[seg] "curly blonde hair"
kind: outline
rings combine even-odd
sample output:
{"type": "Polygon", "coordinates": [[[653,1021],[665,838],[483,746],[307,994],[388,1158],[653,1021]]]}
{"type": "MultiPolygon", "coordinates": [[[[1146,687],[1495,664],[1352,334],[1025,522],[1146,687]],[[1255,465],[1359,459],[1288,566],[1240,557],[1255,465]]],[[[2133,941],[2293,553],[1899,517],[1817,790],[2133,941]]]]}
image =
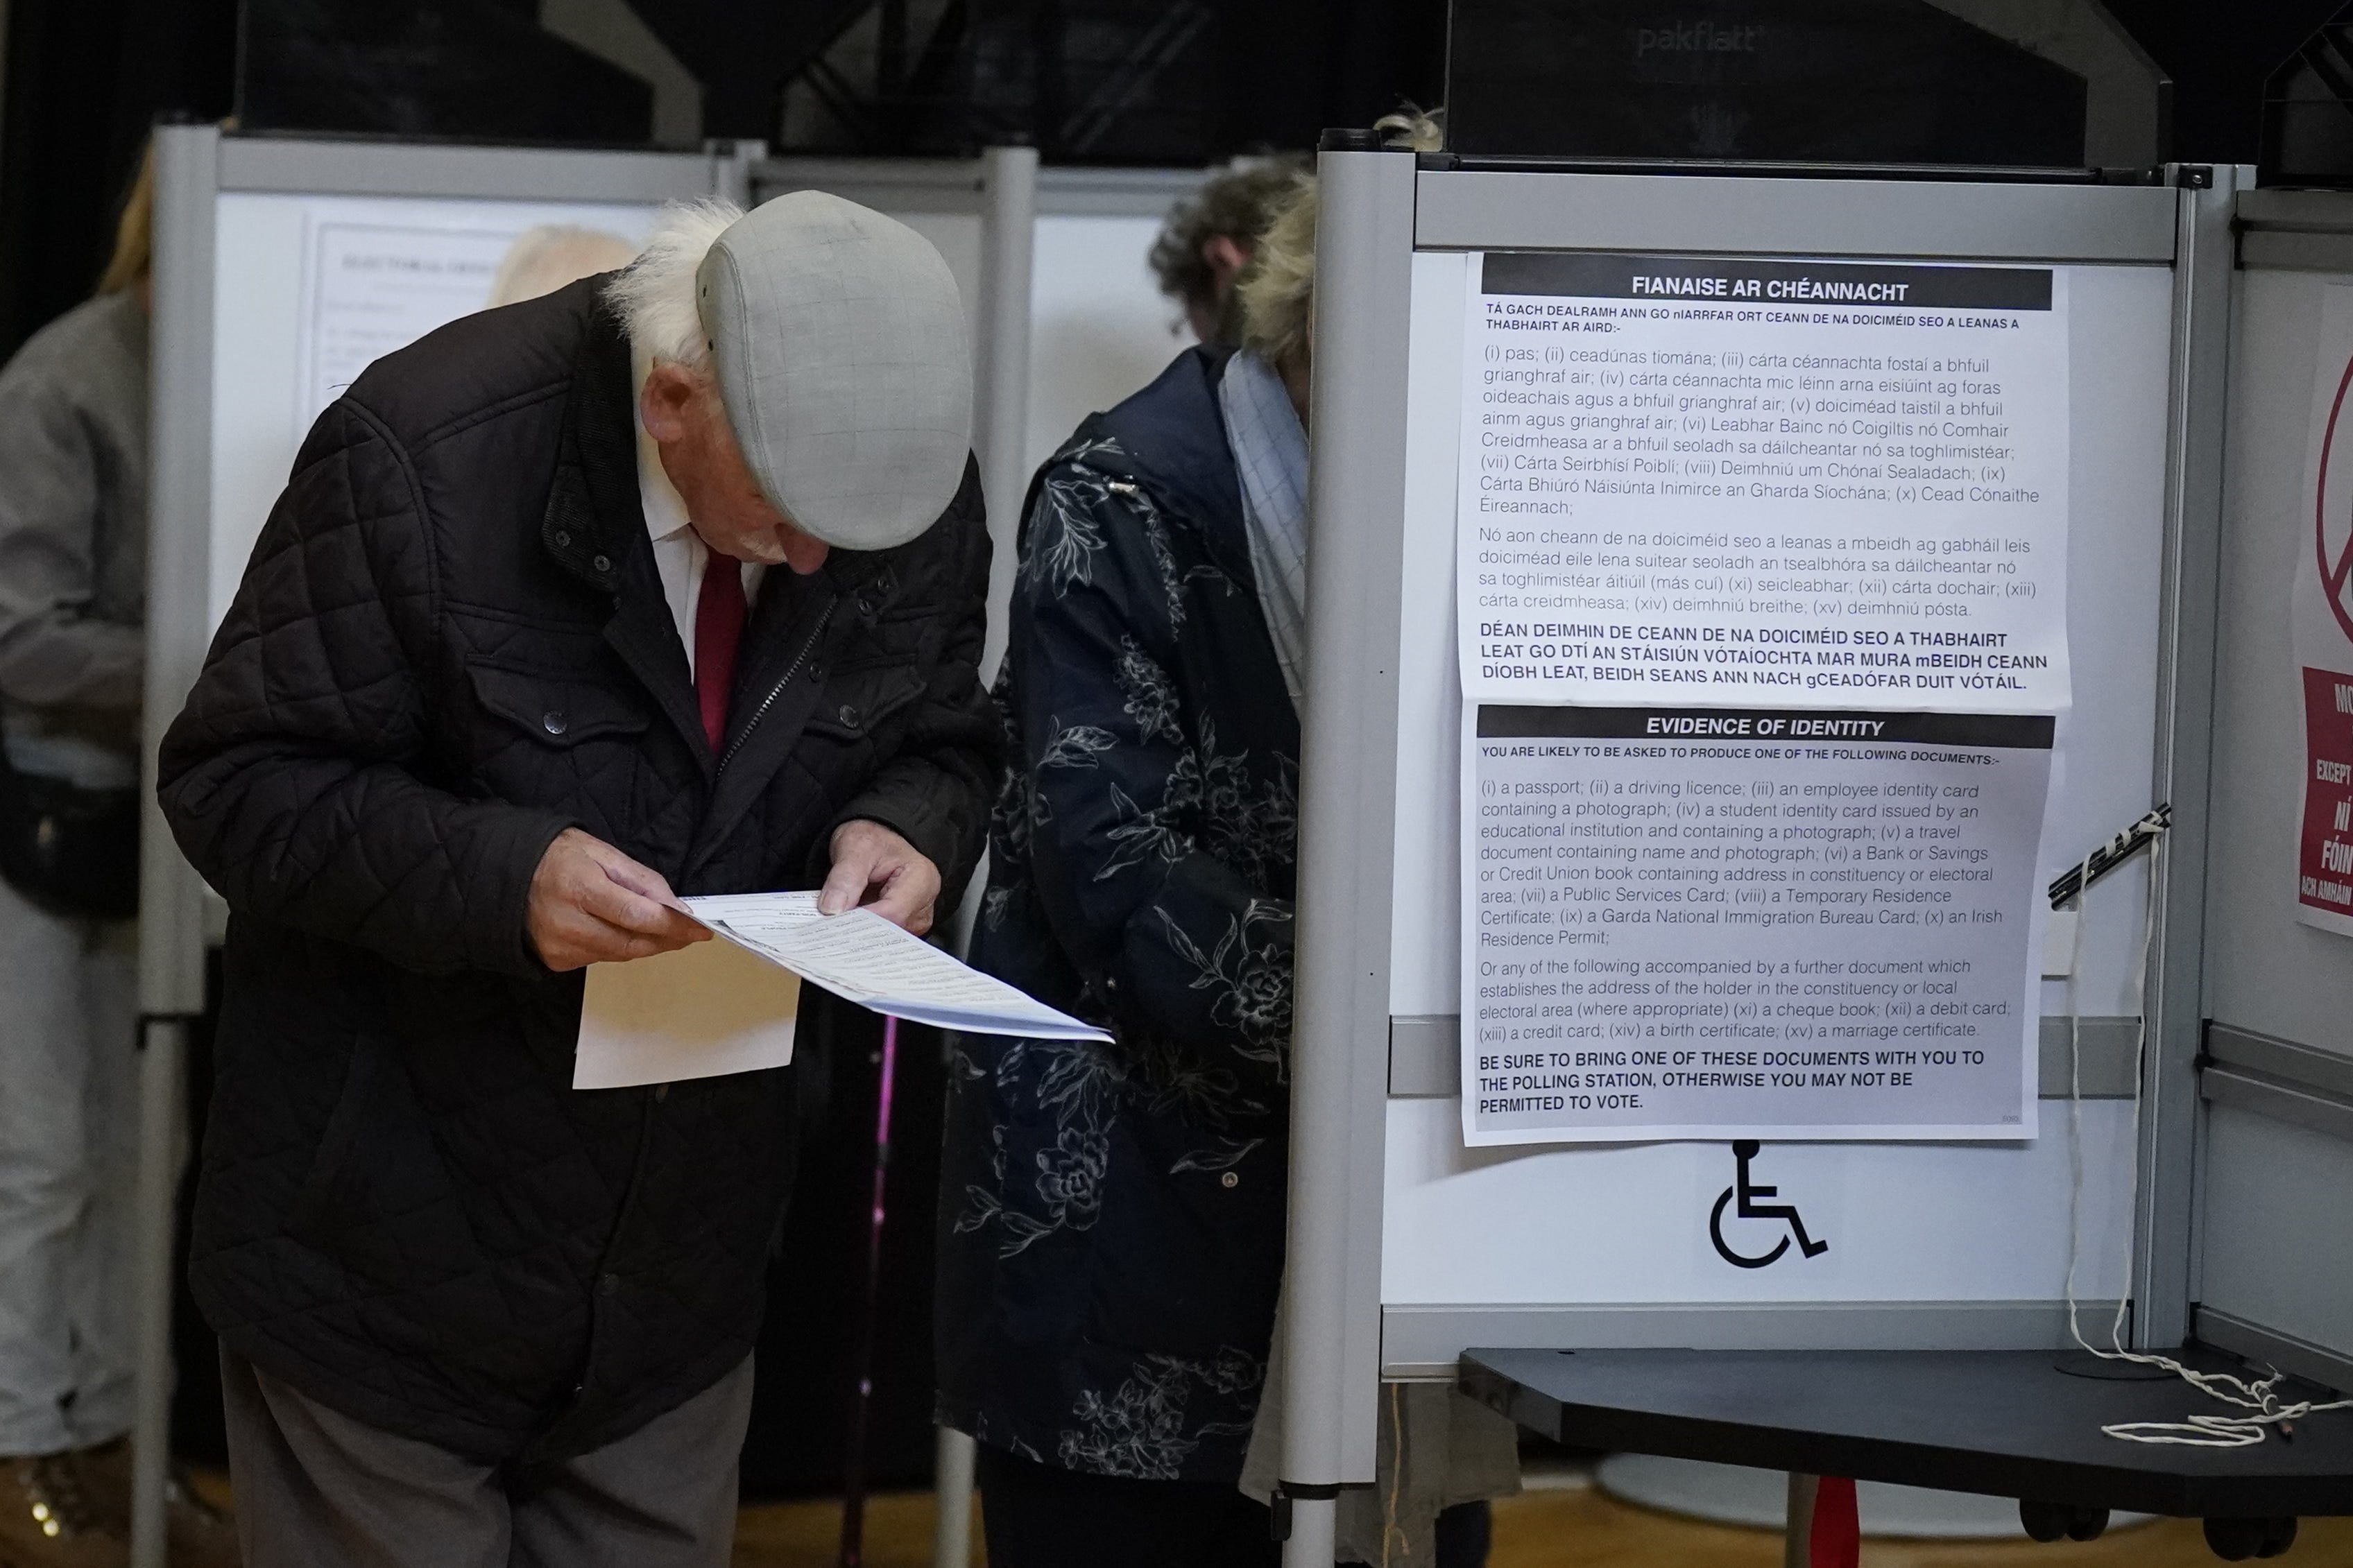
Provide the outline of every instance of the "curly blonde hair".
{"type": "MultiPolygon", "coordinates": [[[[1314,180],[1310,176],[1276,210],[1236,289],[1241,310],[1243,346],[1282,371],[1301,370],[1312,349],[1317,195],[1314,180]]],[[[1424,112],[1409,104],[1375,123],[1388,146],[1419,152],[1441,150],[1443,143],[1443,109],[1424,112]]]]}

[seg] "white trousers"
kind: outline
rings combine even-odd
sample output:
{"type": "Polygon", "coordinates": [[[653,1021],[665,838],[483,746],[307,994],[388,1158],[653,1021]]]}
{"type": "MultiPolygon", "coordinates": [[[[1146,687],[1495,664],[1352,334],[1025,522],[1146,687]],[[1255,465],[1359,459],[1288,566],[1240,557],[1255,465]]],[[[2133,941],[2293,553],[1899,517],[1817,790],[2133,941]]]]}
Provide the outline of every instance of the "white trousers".
{"type": "Polygon", "coordinates": [[[136,948],[132,926],[60,919],[33,906],[0,881],[0,1455],[40,1454],[110,1441],[131,1425],[133,1362],[130,1232],[137,1173],[136,948]]]}

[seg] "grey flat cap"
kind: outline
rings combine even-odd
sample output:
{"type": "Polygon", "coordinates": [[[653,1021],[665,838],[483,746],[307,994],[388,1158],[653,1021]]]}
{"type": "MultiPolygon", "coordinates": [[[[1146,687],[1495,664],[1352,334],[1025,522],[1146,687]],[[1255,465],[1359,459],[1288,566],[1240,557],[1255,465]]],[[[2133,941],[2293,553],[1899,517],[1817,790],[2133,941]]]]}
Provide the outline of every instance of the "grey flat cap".
{"type": "Polygon", "coordinates": [[[969,449],[972,385],[965,325],[956,284],[936,248],[907,226],[833,195],[800,190],[765,202],[727,227],[711,247],[698,273],[698,304],[731,427],[764,494],[804,531],[840,549],[879,550],[904,543],[923,532],[943,512],[960,486],[969,449]]]}

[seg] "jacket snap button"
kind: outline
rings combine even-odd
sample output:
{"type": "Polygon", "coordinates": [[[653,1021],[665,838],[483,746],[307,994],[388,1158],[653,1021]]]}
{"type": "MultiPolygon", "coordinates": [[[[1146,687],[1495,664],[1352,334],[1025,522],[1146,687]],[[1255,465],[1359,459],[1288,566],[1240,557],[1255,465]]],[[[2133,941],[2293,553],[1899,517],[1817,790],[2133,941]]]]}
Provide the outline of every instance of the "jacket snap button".
{"type": "Polygon", "coordinates": [[[543,726],[549,735],[562,735],[568,729],[568,719],[561,710],[550,710],[543,715],[543,726]]]}
{"type": "Polygon", "coordinates": [[[554,535],[554,542],[558,547],[568,547],[571,542],[571,536],[567,531],[558,531],[554,535]]]}
{"type": "Polygon", "coordinates": [[[1220,1179],[1222,1186],[1228,1189],[1232,1189],[1238,1187],[1240,1180],[1238,1173],[1230,1170],[1224,1173],[1220,1179]]]}
{"type": "Polygon", "coordinates": [[[875,605],[871,597],[861,597],[857,603],[858,613],[863,617],[871,618],[875,611],[875,605]]]}
{"type": "Polygon", "coordinates": [[[810,664],[807,673],[813,682],[821,683],[825,678],[826,668],[822,662],[810,664]]]}
{"type": "Polygon", "coordinates": [[[592,564],[595,571],[600,574],[609,573],[611,566],[609,557],[600,554],[594,558],[592,564]]]}
{"type": "Polygon", "coordinates": [[[861,716],[860,711],[856,706],[845,704],[839,709],[837,717],[842,726],[852,729],[859,727],[861,716]]]}

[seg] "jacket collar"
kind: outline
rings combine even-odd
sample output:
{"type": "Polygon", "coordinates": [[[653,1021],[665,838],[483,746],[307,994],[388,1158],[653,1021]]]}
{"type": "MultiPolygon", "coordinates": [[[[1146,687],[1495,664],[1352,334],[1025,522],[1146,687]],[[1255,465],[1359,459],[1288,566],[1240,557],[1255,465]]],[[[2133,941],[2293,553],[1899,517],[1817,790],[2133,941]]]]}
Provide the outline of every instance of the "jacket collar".
{"type": "Polygon", "coordinates": [[[1235,460],[1226,433],[1217,388],[1233,350],[1206,343],[1184,351],[1151,384],[1081,427],[1074,443],[1104,437],[1115,441],[1127,456],[1130,475],[1162,497],[1176,513],[1198,529],[1212,559],[1239,584],[1254,587],[1235,460]]]}

